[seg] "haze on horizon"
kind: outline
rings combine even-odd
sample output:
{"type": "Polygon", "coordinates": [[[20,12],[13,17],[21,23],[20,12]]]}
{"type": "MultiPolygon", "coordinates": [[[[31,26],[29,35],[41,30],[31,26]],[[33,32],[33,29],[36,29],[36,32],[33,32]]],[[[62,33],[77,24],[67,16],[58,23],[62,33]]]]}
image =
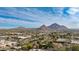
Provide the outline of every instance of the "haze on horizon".
{"type": "Polygon", "coordinates": [[[19,26],[30,28],[35,28],[41,26],[42,24],[46,24],[44,25],[48,26],[54,23],[55,23],[66,26],[66,27],[71,28],[79,28],[79,8],[71,7],[27,7],[29,8],[25,7],[15,7],[17,8],[13,7],[0,7],[0,28],[8,28],[21,27],[19,26]]]}

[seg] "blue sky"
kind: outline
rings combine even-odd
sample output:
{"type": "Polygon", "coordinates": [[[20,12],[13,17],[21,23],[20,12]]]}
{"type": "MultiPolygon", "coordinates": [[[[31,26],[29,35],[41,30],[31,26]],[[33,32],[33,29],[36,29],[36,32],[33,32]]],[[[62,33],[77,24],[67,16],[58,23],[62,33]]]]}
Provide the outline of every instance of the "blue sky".
{"type": "Polygon", "coordinates": [[[22,27],[31,28],[35,28],[41,26],[43,24],[44,24],[48,26],[54,23],[58,23],[58,24],[67,26],[69,28],[79,28],[79,8],[73,7],[38,7],[40,8],[36,7],[32,8],[34,7],[30,8],[32,7],[29,8],[25,7],[15,7],[17,8],[13,7],[0,7],[0,28],[12,28],[22,26],[22,27]]]}

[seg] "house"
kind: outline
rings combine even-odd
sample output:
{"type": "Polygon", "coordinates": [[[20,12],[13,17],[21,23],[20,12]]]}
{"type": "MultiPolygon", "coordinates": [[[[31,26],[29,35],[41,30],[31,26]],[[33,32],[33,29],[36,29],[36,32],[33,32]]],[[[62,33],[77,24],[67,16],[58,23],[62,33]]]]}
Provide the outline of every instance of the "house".
{"type": "Polygon", "coordinates": [[[24,39],[32,37],[30,36],[32,35],[28,35],[26,36],[18,36],[18,38],[24,39]]]}
{"type": "Polygon", "coordinates": [[[68,39],[62,38],[58,38],[56,41],[56,42],[61,43],[70,43],[70,40],[68,39]]]}
{"type": "Polygon", "coordinates": [[[0,40],[0,47],[2,48],[6,48],[6,46],[8,46],[12,47],[17,45],[17,42],[8,41],[4,40],[0,40]]]}
{"type": "Polygon", "coordinates": [[[70,43],[75,44],[79,44],[79,37],[76,37],[70,41],[72,42],[70,43]]]}
{"type": "Polygon", "coordinates": [[[3,40],[7,38],[9,36],[0,36],[0,40],[3,40]]]}

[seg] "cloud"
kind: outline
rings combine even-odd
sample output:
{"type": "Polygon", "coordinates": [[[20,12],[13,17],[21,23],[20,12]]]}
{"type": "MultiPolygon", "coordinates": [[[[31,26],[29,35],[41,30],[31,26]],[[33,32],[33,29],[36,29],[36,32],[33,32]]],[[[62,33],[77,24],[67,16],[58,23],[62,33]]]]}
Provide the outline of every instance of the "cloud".
{"type": "Polygon", "coordinates": [[[34,23],[26,21],[18,20],[14,19],[10,19],[6,18],[8,19],[4,18],[0,18],[0,27],[2,27],[2,26],[7,28],[12,27],[17,27],[21,26],[25,27],[29,28],[27,27],[32,27],[36,25],[40,25],[39,24],[38,22],[34,23]]]}
{"type": "Polygon", "coordinates": [[[11,26],[15,27],[16,26],[33,27],[38,27],[43,24],[47,25],[47,26],[53,23],[56,23],[67,26],[68,27],[72,28],[77,27],[75,25],[78,25],[79,25],[78,23],[77,24],[76,23],[77,22],[79,22],[78,19],[79,17],[75,15],[79,12],[79,9],[77,8],[72,8],[58,7],[44,8],[39,7],[41,8],[26,8],[22,7],[16,8],[9,7],[11,8],[5,7],[7,8],[3,7],[5,8],[0,8],[0,26],[4,25],[2,26],[6,27],[11,26]],[[67,15],[65,17],[62,15],[67,15]],[[74,22],[75,22],[75,24],[73,24],[74,22]]]}
{"type": "Polygon", "coordinates": [[[76,15],[74,14],[79,13],[79,8],[70,8],[67,12],[71,15],[76,15]]]}

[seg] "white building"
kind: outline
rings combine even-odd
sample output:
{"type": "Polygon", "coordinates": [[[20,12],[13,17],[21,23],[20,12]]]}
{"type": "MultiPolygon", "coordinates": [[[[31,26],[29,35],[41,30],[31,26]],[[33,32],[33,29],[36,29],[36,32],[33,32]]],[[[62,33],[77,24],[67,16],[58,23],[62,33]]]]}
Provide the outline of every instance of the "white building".
{"type": "Polygon", "coordinates": [[[73,39],[71,41],[72,44],[79,44],[79,37],[77,37],[73,39]]]}
{"type": "Polygon", "coordinates": [[[4,40],[0,40],[0,46],[1,48],[5,48],[7,45],[11,47],[14,46],[18,45],[17,44],[17,42],[13,42],[4,40]]]}
{"type": "Polygon", "coordinates": [[[64,38],[60,38],[55,41],[59,42],[70,42],[70,40],[64,38]]]}
{"type": "Polygon", "coordinates": [[[18,36],[18,38],[24,39],[32,37],[30,36],[32,35],[28,35],[26,36],[18,36]]]}

